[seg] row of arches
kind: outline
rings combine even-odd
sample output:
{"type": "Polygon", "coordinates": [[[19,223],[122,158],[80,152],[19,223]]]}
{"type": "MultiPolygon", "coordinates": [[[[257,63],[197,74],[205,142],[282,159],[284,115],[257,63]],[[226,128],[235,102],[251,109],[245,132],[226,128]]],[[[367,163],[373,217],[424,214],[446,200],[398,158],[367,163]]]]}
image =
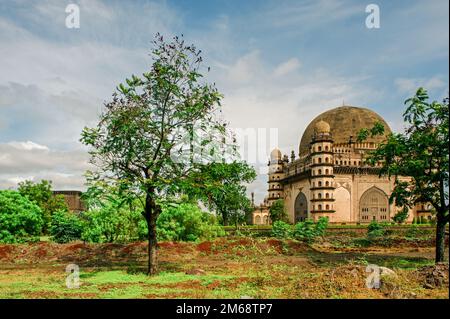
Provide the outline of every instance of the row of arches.
{"type": "MultiPolygon", "coordinates": [[[[358,222],[363,222],[379,221],[377,222],[387,221],[390,219],[389,210],[389,203],[388,196],[380,189],[374,186],[363,193],[359,201],[358,214],[358,222]]],[[[351,222],[351,206],[350,193],[344,187],[340,187],[335,190],[335,199],[334,206],[336,211],[334,214],[333,212],[336,222],[351,222]]],[[[308,216],[308,200],[306,196],[302,191],[297,196],[294,203],[294,218],[295,222],[304,221],[308,216]]]]}

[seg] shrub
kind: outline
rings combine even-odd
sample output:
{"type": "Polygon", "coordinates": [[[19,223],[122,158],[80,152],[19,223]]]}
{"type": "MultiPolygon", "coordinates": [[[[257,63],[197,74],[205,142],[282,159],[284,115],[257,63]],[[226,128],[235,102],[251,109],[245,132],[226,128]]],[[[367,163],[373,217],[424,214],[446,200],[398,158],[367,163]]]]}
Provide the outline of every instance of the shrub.
{"type": "Polygon", "coordinates": [[[284,202],[282,199],[278,199],[280,200],[277,200],[271,205],[269,210],[270,216],[271,221],[274,222],[278,221],[282,221],[286,222],[287,220],[287,214],[285,209],[284,202]]]}
{"type": "Polygon", "coordinates": [[[145,239],[147,232],[146,222],[138,210],[131,210],[127,207],[120,207],[116,202],[106,204],[100,208],[91,210],[87,212],[82,216],[85,221],[85,226],[82,235],[82,239],[89,242],[101,243],[108,242],[126,242],[145,239]]]}
{"type": "Polygon", "coordinates": [[[26,197],[40,207],[44,223],[42,231],[45,235],[48,233],[51,221],[52,215],[54,212],[63,210],[68,211],[69,209],[62,195],[53,195],[52,186],[52,181],[42,180],[38,184],[28,180],[23,182],[19,183],[18,191],[22,196],[26,197]]]}
{"type": "Polygon", "coordinates": [[[289,224],[280,220],[279,221],[275,221],[272,226],[272,236],[282,239],[284,238],[288,238],[292,236],[292,226],[289,224]]]}
{"type": "Polygon", "coordinates": [[[392,217],[392,220],[397,223],[400,224],[404,223],[408,217],[409,216],[409,212],[408,207],[404,206],[401,210],[396,213],[394,217],[392,217]]]}
{"type": "Polygon", "coordinates": [[[300,222],[295,225],[294,232],[294,237],[299,240],[305,241],[311,243],[319,236],[323,236],[328,225],[328,218],[324,217],[320,217],[316,224],[310,219],[305,220],[304,222],[300,222]]]}
{"type": "Polygon", "coordinates": [[[201,239],[211,239],[215,237],[225,235],[225,232],[222,227],[218,225],[215,216],[207,212],[203,212],[197,207],[199,206],[189,203],[183,203],[181,204],[174,204],[165,206],[157,220],[157,232],[158,240],[179,241],[195,241],[201,239]]]}
{"type": "Polygon", "coordinates": [[[44,222],[42,216],[42,211],[37,205],[21,195],[18,192],[10,190],[0,191],[0,242],[7,243],[15,243],[34,240],[33,236],[40,236],[44,222]]]}
{"type": "Polygon", "coordinates": [[[60,210],[53,213],[51,222],[50,227],[50,235],[52,236],[52,240],[58,243],[67,243],[73,241],[78,240],[82,238],[83,226],[83,222],[78,216],[73,213],[68,212],[64,210],[60,210]]]}
{"type": "Polygon", "coordinates": [[[370,239],[374,239],[386,235],[386,228],[385,230],[386,224],[384,223],[379,223],[376,221],[372,221],[368,226],[368,230],[367,237],[370,239]]]}

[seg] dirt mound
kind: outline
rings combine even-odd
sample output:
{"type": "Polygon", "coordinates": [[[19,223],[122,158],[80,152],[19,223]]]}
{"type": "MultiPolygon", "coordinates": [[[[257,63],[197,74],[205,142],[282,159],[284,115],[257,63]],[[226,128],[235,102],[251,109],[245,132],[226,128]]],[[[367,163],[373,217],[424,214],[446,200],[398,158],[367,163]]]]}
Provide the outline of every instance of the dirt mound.
{"type": "Polygon", "coordinates": [[[201,252],[209,253],[211,252],[212,244],[210,241],[206,241],[197,245],[197,250],[201,252]]]}
{"type": "Polygon", "coordinates": [[[14,246],[10,245],[1,245],[0,248],[0,259],[8,259],[10,254],[14,249],[14,246]]]}
{"type": "Polygon", "coordinates": [[[423,283],[424,288],[432,289],[449,285],[449,263],[439,263],[431,266],[424,266],[417,270],[417,272],[423,283]]]}

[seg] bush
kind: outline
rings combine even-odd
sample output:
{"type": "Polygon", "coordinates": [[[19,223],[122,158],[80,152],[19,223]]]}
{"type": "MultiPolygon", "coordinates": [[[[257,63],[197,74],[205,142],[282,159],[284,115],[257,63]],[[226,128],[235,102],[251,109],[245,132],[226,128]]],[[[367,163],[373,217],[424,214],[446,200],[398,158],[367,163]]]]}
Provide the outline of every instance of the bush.
{"type": "Polygon", "coordinates": [[[374,239],[386,235],[386,224],[384,223],[379,223],[376,221],[372,221],[368,226],[368,230],[367,237],[370,239],[374,239]]]}
{"type": "Polygon", "coordinates": [[[73,241],[82,239],[83,226],[83,222],[78,216],[73,213],[68,212],[64,210],[60,210],[53,213],[51,222],[50,227],[50,235],[52,236],[52,240],[58,243],[67,243],[73,241]]]}
{"type": "Polygon", "coordinates": [[[40,236],[44,222],[41,209],[35,204],[15,191],[8,190],[0,191],[0,242],[5,243],[14,243],[23,242],[36,239],[32,236],[40,236]]]}
{"type": "Polygon", "coordinates": [[[273,223],[277,221],[281,221],[286,222],[288,219],[284,204],[284,200],[280,199],[274,202],[270,207],[269,211],[270,215],[270,218],[273,223]]]}
{"type": "Polygon", "coordinates": [[[295,225],[294,232],[294,238],[311,243],[319,236],[323,236],[328,225],[328,218],[324,217],[320,217],[316,224],[310,219],[305,220],[304,222],[300,222],[295,225]]]}
{"type": "Polygon", "coordinates": [[[100,208],[89,211],[84,214],[85,226],[82,235],[82,239],[89,242],[101,243],[122,242],[127,242],[146,239],[147,229],[146,223],[140,212],[137,210],[131,210],[127,207],[121,207],[114,203],[109,203],[100,208]]]}
{"type": "Polygon", "coordinates": [[[225,235],[225,232],[222,227],[218,225],[215,216],[209,213],[200,211],[197,205],[186,203],[175,204],[164,207],[157,221],[157,232],[158,240],[177,241],[195,241],[201,239],[211,239],[215,237],[225,235]]]}
{"type": "Polygon", "coordinates": [[[292,226],[289,224],[285,222],[278,220],[280,221],[275,221],[272,226],[272,236],[282,239],[284,238],[288,238],[292,236],[292,226]]]}

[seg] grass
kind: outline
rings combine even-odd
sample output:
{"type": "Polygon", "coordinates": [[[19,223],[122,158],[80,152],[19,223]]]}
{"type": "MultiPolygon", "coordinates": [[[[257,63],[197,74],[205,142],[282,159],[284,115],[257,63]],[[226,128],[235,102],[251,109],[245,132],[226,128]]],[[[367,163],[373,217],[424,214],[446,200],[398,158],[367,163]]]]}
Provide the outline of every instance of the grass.
{"type": "MultiPolygon", "coordinates": [[[[366,248],[332,246],[333,242],[319,243],[311,247],[293,240],[284,240],[241,237],[217,238],[214,242],[196,243],[177,243],[162,245],[159,251],[161,273],[150,277],[143,273],[146,261],[145,243],[138,245],[91,245],[71,251],[72,244],[60,245],[52,243],[45,243],[34,245],[13,245],[14,250],[6,257],[0,257],[0,298],[229,298],[240,298],[244,296],[261,298],[387,298],[383,291],[365,288],[366,268],[367,264],[375,264],[393,269],[398,275],[403,297],[413,292],[419,298],[448,298],[448,287],[431,290],[424,289],[419,277],[414,274],[416,269],[433,263],[433,247],[386,247],[378,246],[366,248]],[[80,267],[80,287],[76,289],[67,289],[65,267],[69,263],[77,263],[80,267]],[[44,258],[34,254],[44,249],[48,252],[44,258]],[[100,267],[91,261],[102,260],[100,267]]],[[[410,241],[405,241],[403,245],[410,245],[410,241]]]]}

